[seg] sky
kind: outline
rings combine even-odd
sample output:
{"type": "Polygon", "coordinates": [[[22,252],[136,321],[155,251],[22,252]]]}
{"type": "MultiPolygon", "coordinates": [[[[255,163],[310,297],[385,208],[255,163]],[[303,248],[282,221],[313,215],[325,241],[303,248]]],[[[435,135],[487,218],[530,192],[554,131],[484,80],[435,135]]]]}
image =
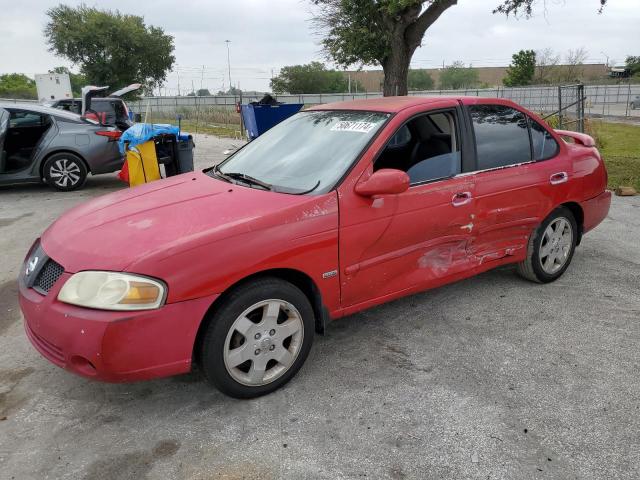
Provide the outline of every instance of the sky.
{"type": "MultiPolygon", "coordinates": [[[[229,47],[232,84],[245,90],[268,91],[270,78],[283,66],[324,60],[319,37],[310,24],[313,8],[311,0],[153,0],[103,0],[99,2],[85,0],[84,4],[143,16],[146,23],[160,27],[174,37],[176,62],[174,69],[168,76],[163,93],[176,95],[179,87],[182,94],[203,87],[215,92],[229,86],[226,40],[230,40],[229,47]]],[[[521,49],[552,49],[565,55],[568,50],[583,47],[588,51],[588,63],[623,63],[626,55],[640,55],[640,0],[610,0],[603,14],[597,14],[599,0],[539,0],[534,18],[508,18],[490,13],[501,0],[459,0],[458,5],[446,11],[428,32],[412,60],[412,68],[429,68],[460,61],[477,66],[508,66],[512,54],[521,49]]],[[[32,76],[59,65],[74,66],[48,51],[42,31],[47,19],[45,10],[58,4],[61,0],[0,0],[0,73],[21,72],[32,76]]],[[[76,5],[82,2],[66,0],[61,3],[76,5]]]]}

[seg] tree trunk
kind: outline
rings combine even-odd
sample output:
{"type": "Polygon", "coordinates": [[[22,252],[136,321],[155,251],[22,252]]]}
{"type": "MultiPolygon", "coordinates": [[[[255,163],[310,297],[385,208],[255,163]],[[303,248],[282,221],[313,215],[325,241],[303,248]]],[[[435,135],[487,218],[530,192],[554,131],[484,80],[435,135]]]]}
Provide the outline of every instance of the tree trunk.
{"type": "Polygon", "coordinates": [[[409,67],[413,52],[399,45],[392,51],[382,64],[384,73],[383,96],[406,96],[408,93],[408,75],[409,67]]]}

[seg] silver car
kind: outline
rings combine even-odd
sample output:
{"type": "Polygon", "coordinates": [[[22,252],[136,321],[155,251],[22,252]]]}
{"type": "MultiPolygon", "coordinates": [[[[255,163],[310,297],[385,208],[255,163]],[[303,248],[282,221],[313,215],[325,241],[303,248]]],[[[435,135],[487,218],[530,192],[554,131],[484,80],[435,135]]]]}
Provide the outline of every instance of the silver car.
{"type": "Polygon", "coordinates": [[[89,173],[98,174],[113,172],[122,168],[123,158],[118,149],[118,140],[122,132],[114,126],[105,126],[76,114],[34,104],[0,104],[0,185],[42,181],[59,190],[68,191],[82,187],[89,173]]]}

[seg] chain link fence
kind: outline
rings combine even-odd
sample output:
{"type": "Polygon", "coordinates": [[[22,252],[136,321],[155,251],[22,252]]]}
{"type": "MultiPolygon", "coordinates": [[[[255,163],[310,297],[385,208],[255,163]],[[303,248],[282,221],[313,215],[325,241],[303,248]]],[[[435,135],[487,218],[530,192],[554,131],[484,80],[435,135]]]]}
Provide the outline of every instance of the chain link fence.
{"type": "MultiPolygon", "coordinates": [[[[640,85],[619,84],[617,85],[596,85],[546,86],[511,88],[501,87],[486,89],[438,90],[409,92],[414,96],[473,96],[510,99],[527,108],[549,118],[553,126],[579,130],[583,130],[585,117],[616,117],[640,119],[640,85]]],[[[246,103],[260,100],[260,96],[244,96],[204,96],[144,97],[136,101],[128,102],[132,110],[142,114],[142,118],[148,122],[175,122],[179,116],[184,125],[192,131],[202,130],[215,132],[215,128],[224,128],[226,134],[235,134],[240,137],[240,115],[235,111],[238,102],[246,103]]],[[[307,106],[326,103],[381,97],[381,92],[368,93],[312,94],[288,95],[273,95],[277,100],[284,103],[301,103],[307,106]]],[[[25,102],[25,100],[0,99],[0,102],[25,102]]]]}
{"type": "MultiPolygon", "coordinates": [[[[619,85],[583,85],[536,87],[445,90],[419,91],[409,92],[413,96],[472,96],[510,99],[523,106],[544,116],[557,116],[558,126],[580,130],[584,128],[584,117],[630,117],[640,119],[640,85],[621,84],[619,85]]],[[[142,114],[150,122],[175,122],[178,116],[192,128],[205,127],[224,127],[239,130],[240,117],[236,110],[237,102],[247,103],[260,100],[260,96],[213,96],[145,97],[129,104],[133,110],[142,114]]],[[[307,106],[318,104],[381,97],[381,93],[342,93],[330,94],[273,95],[281,103],[301,103],[307,106]]]]}

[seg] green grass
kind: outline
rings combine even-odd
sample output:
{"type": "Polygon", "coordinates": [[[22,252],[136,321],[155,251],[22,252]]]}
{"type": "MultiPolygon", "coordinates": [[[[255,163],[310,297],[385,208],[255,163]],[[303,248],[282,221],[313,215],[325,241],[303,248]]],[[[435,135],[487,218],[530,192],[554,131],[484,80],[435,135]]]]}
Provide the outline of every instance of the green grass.
{"type": "MultiPolygon", "coordinates": [[[[239,138],[241,135],[240,126],[231,124],[227,125],[213,124],[212,123],[198,122],[191,120],[183,120],[181,123],[181,131],[192,134],[197,133],[201,133],[213,135],[220,137],[235,138],[239,138]]],[[[168,123],[177,125],[177,121],[175,119],[165,118],[154,118],[148,120],[148,122],[158,123],[168,123]]]]}
{"type": "Polygon", "coordinates": [[[640,126],[620,123],[614,123],[599,121],[591,121],[588,127],[588,133],[594,137],[605,162],[609,176],[609,188],[615,189],[620,186],[631,186],[640,192],[640,126]]]}

